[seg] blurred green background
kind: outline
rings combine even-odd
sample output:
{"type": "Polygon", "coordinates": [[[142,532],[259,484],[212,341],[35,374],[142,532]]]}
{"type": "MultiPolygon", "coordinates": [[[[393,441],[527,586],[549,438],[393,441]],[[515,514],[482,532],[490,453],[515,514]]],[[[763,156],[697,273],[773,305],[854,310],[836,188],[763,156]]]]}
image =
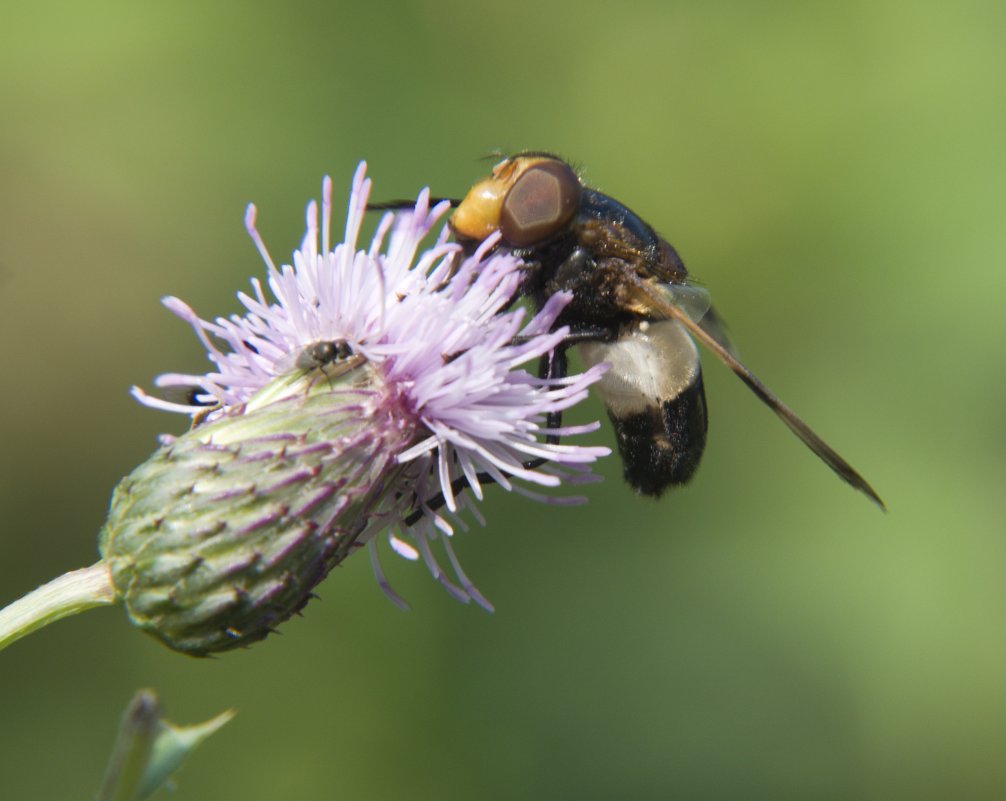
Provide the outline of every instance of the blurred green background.
{"type": "MultiPolygon", "coordinates": [[[[206,315],[230,312],[262,265],[241,224],[245,203],[254,198],[271,252],[282,257],[300,242],[304,205],[330,171],[341,199],[358,158],[368,159],[377,197],[406,197],[425,185],[458,196],[489,167],[478,158],[491,149],[553,149],[583,165],[589,182],[629,204],[670,239],[712,291],[750,366],[870,479],[891,506],[886,517],[839,482],[725,370],[707,360],[711,442],[695,484],[655,504],[631,495],[613,458],[585,508],[548,508],[495,491],[484,506],[490,524],[456,540],[465,568],[498,609],[494,616],[454,603],[420,567],[386,553],[385,568],[414,611],[404,614],[383,598],[362,555],[331,576],[303,617],[257,647],[203,662],[176,655],[130,627],[120,609],[96,611],[37,633],[0,655],[0,798],[88,799],[99,783],[121,710],[136,687],[156,687],[171,719],[191,723],[235,706],[240,715],[184,767],[175,799],[190,799],[925,799],[1006,797],[1006,513],[1001,485],[1006,467],[1006,229],[1002,202],[1006,175],[1006,9],[1001,2],[612,2],[480,4],[430,1],[405,3],[253,4],[8,3],[0,33],[0,602],[5,603],[65,570],[89,564],[113,484],[154,449],[157,432],[183,430],[184,419],[139,407],[126,391],[165,370],[202,370],[205,361],[191,332],[158,304],[174,293],[206,315]]],[[[579,417],[604,415],[593,403],[579,417]]]]}

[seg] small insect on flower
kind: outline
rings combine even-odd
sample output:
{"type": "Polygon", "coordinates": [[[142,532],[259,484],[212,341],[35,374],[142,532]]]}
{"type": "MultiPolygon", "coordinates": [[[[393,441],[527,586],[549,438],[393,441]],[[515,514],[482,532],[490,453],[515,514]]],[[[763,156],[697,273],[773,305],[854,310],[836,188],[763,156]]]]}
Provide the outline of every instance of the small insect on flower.
{"type": "Polygon", "coordinates": [[[495,238],[466,253],[443,226],[429,247],[422,245],[450,208],[445,202],[430,208],[425,190],[408,210],[382,217],[369,248],[356,249],[370,188],[362,164],[354,179],[344,242],[330,246],[331,181],[324,180],[321,225],[316,203],[308,204],[306,236],[289,265],[276,266],[255,228],[255,208],[249,207],[246,225],[267,266],[270,299],[260,281],[252,280],[252,294],[238,294],[247,313],[207,321],[175,297],[164,304],[193,327],[214,367],[202,375],[164,374],[155,383],[168,391],[184,390],[183,402],[160,399],[134,387],[134,393],[146,406],[191,414],[195,425],[180,437],[164,437],[162,447],[117,486],[99,544],[117,594],[134,622],[179,651],[200,655],[253,643],[306,604],[315,586],[350,553],[367,545],[381,586],[393,596],[377,561],[376,537],[384,532],[396,553],[423,560],[436,578],[457,598],[490,607],[459,566],[449,541],[459,512],[481,498],[484,482],[536,496],[521,484],[552,487],[589,478],[588,464],[609,452],[607,448],[560,444],[553,440],[596,430],[597,425],[554,427],[548,421],[584,398],[606,368],[598,365],[577,376],[538,377],[521,368],[558,348],[570,331],[556,321],[573,296],[559,291],[533,315],[511,305],[522,280],[522,263],[513,256],[493,252],[495,238]],[[451,573],[440,568],[434,545],[446,552],[451,573]]]}
{"type": "Polygon", "coordinates": [[[297,369],[308,370],[325,367],[336,362],[346,363],[355,355],[349,344],[344,340],[333,340],[313,343],[305,347],[297,356],[295,362],[297,369]]]}
{"type": "MultiPolygon", "coordinates": [[[[608,363],[612,368],[595,387],[613,422],[627,482],[642,494],[656,496],[693,478],[705,447],[707,423],[705,395],[695,338],[726,364],[800,439],[842,479],[883,508],[883,502],[867,481],[741,363],[704,288],[692,283],[677,250],[627,206],[584,184],[570,165],[549,153],[525,152],[502,160],[458,202],[449,225],[469,253],[495,240],[503,250],[521,258],[527,267],[520,291],[541,308],[560,292],[573,296],[557,319],[557,325],[569,325],[570,333],[544,363],[543,373],[554,378],[566,374],[566,348],[577,344],[585,365],[608,363]]],[[[397,207],[397,202],[378,206],[397,207]]]]}
{"type": "Polygon", "coordinates": [[[291,380],[297,380],[304,374],[311,374],[315,376],[310,386],[316,381],[328,379],[330,381],[345,373],[361,366],[366,358],[355,352],[350,344],[343,339],[313,342],[290,354],[277,365],[277,372],[290,375],[291,380]]]}

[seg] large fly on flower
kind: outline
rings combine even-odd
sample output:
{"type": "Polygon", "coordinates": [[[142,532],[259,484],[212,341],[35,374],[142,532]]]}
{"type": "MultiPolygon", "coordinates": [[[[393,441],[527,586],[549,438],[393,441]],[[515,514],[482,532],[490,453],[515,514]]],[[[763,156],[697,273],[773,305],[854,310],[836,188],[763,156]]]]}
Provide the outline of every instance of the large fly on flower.
{"type": "Polygon", "coordinates": [[[571,166],[550,153],[526,152],[502,160],[458,202],[449,223],[454,235],[469,253],[492,236],[499,236],[499,245],[523,260],[527,269],[518,295],[530,298],[538,309],[559,291],[573,296],[555,323],[569,326],[570,334],[542,361],[541,374],[552,378],[566,374],[566,349],[576,344],[586,366],[607,362],[612,369],[594,386],[614,425],[626,481],[642,494],[656,496],[693,478],[705,447],[707,426],[706,404],[696,339],[726,364],[796,435],[843,480],[884,508],[883,502],[867,481],[740,362],[704,289],[692,282],[677,251],[639,216],[617,200],[585,185],[571,166]]]}
{"type": "Polygon", "coordinates": [[[595,383],[615,423],[627,478],[639,491],[654,495],[692,476],[705,443],[705,403],[694,337],[714,351],[842,478],[881,504],[873,488],[738,362],[703,292],[691,284],[675,250],[624,205],[583,185],[570,166],[552,156],[526,153],[504,161],[462,201],[430,247],[423,246],[452,204],[431,204],[428,191],[380,221],[368,248],[357,247],[370,189],[362,164],[354,177],[343,241],[332,242],[332,184],[324,180],[322,205],[308,204],[307,230],[290,263],[275,264],[255,226],[255,207],[248,208],[245,224],[266,264],[267,279],[238,294],[244,313],[206,319],[176,297],[164,304],[194,329],[212,366],[202,374],[162,373],[154,383],[178,400],[133,392],[147,406],[191,415],[193,426],[179,437],[164,435],[156,452],[118,483],[99,539],[100,561],[64,575],[0,611],[0,648],[43,624],[94,606],[122,603],[132,622],[181,652],[202,655],[251,644],[305,606],[318,583],[351,553],[367,545],[380,586],[397,602],[377,562],[376,538],[384,534],[397,554],[422,561],[453,597],[492,609],[460,567],[450,542],[458,511],[474,510],[486,482],[542,499],[526,486],[551,487],[590,479],[589,465],[609,449],[560,442],[598,427],[562,425],[562,413],[583,399],[595,383]],[[587,370],[567,376],[566,349],[581,345],[587,370]],[[526,296],[534,302],[531,312],[515,302],[526,296]],[[434,547],[450,561],[443,570],[434,547]],[[538,362],[537,377],[523,367],[538,362]]]}

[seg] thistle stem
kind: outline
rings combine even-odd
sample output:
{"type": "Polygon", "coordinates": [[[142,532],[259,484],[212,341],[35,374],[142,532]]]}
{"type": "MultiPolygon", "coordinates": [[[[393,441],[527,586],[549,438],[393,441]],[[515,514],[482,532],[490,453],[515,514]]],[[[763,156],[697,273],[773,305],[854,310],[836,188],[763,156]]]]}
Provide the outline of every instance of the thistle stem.
{"type": "Polygon", "coordinates": [[[68,572],[43,585],[0,610],[0,651],[21,637],[60,619],[95,607],[116,603],[116,598],[108,567],[102,560],[92,566],[68,572]]]}

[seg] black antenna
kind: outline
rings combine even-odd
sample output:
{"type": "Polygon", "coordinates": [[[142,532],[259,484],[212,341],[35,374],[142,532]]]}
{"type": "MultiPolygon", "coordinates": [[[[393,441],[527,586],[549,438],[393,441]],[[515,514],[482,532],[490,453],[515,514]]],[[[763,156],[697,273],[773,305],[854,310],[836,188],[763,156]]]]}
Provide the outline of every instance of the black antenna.
{"type": "MultiPolygon", "coordinates": [[[[367,211],[376,211],[385,210],[398,211],[412,209],[416,206],[416,199],[410,200],[394,200],[375,203],[368,203],[367,207],[367,211]]],[[[452,207],[457,207],[461,201],[454,198],[429,198],[429,205],[432,207],[444,201],[448,201],[452,207]]]]}

